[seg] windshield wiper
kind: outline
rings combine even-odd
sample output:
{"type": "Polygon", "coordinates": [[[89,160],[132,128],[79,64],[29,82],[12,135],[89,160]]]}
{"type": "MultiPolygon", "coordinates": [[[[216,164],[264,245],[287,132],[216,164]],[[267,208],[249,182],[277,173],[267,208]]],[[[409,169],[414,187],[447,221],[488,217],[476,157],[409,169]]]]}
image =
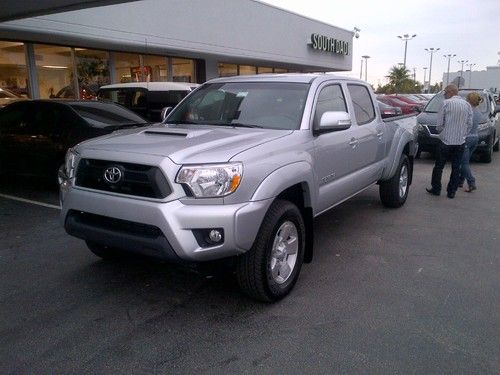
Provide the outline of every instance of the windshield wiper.
{"type": "Polygon", "coordinates": [[[230,123],[226,125],[236,127],[255,128],[263,128],[263,126],[256,125],[252,124],[239,123],[235,122],[237,123],[230,123]]]}

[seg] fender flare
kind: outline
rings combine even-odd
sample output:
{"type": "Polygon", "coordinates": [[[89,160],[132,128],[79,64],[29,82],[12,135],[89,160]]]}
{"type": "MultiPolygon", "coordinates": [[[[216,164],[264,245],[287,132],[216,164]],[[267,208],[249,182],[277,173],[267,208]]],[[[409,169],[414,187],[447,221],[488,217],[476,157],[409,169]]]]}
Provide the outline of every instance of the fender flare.
{"type": "Polygon", "coordinates": [[[395,134],[394,139],[398,139],[398,142],[393,142],[390,150],[388,154],[388,161],[383,173],[381,180],[388,180],[395,174],[399,164],[400,157],[404,152],[405,148],[408,144],[409,148],[408,156],[412,158],[412,160],[415,155],[417,150],[417,145],[411,133],[408,132],[402,129],[401,129],[395,134]]]}
{"type": "Polygon", "coordinates": [[[314,178],[312,166],[307,162],[302,161],[298,162],[294,162],[281,167],[275,170],[268,175],[266,177],[257,188],[252,196],[251,201],[258,201],[277,197],[281,193],[290,187],[299,184],[303,184],[304,192],[304,205],[307,207],[313,207],[317,197],[316,191],[312,188],[314,186],[314,178]]]}

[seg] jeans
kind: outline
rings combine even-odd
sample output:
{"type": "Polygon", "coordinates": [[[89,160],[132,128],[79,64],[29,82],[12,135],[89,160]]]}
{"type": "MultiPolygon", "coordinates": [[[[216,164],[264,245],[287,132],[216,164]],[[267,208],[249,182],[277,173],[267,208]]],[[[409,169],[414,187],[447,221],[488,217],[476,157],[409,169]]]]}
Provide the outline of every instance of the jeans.
{"type": "Polygon", "coordinates": [[[466,144],[462,159],[460,171],[460,181],[462,184],[466,180],[469,187],[475,187],[476,180],[472,174],[470,167],[470,159],[473,153],[477,146],[478,142],[478,136],[466,137],[466,144]]]}
{"type": "Polygon", "coordinates": [[[440,193],[442,187],[441,182],[443,169],[448,159],[451,161],[452,169],[449,182],[447,186],[447,190],[448,194],[453,194],[457,191],[460,179],[460,167],[465,147],[465,144],[459,145],[447,145],[442,142],[437,146],[436,159],[432,174],[432,190],[437,193],[440,193]]]}

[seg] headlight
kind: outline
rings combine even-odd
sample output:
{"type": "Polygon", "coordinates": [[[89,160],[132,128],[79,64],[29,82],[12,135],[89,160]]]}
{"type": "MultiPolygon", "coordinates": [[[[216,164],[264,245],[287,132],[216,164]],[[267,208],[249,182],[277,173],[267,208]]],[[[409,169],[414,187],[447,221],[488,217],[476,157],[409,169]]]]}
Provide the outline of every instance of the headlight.
{"type": "Polygon", "coordinates": [[[230,164],[217,164],[207,165],[183,166],[177,175],[176,182],[188,187],[195,198],[201,198],[222,197],[232,193],[238,188],[242,177],[243,167],[241,163],[234,163],[230,164]]]}
{"type": "Polygon", "coordinates": [[[73,150],[75,149],[69,148],[67,152],[65,158],[65,162],[64,169],[66,176],[70,179],[74,178],[75,172],[76,162],[76,158],[78,154],[73,150]]]}

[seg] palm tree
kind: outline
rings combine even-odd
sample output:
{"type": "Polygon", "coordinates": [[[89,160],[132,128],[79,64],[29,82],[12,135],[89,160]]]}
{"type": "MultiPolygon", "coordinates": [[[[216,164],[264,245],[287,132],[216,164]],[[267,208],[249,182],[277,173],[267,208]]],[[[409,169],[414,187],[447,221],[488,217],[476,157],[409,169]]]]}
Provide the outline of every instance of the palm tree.
{"type": "Polygon", "coordinates": [[[389,79],[389,83],[397,94],[408,90],[409,86],[410,88],[413,81],[412,81],[409,74],[410,74],[409,70],[402,66],[393,66],[390,70],[388,76],[385,76],[389,79]]]}

